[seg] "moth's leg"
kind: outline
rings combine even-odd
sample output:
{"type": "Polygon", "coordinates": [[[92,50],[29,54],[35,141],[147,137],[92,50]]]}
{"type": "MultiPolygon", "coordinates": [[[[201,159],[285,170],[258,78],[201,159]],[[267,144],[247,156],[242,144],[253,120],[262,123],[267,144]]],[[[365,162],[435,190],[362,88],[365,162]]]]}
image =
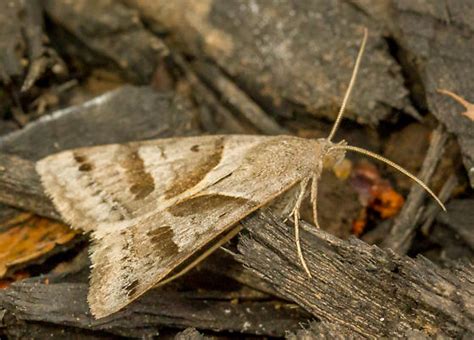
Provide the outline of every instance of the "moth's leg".
{"type": "Polygon", "coordinates": [[[300,242],[299,225],[300,211],[301,205],[305,194],[306,188],[310,178],[309,177],[303,179],[300,183],[300,192],[298,197],[294,208],[292,214],[294,218],[295,235],[295,239],[296,243],[298,256],[303,267],[310,278],[312,277],[303,255],[300,242]]]}
{"type": "Polygon", "coordinates": [[[311,189],[311,195],[310,202],[311,200],[313,219],[314,223],[317,228],[320,228],[318,220],[317,207],[317,201],[318,187],[319,173],[315,173],[312,178],[311,189]]]}

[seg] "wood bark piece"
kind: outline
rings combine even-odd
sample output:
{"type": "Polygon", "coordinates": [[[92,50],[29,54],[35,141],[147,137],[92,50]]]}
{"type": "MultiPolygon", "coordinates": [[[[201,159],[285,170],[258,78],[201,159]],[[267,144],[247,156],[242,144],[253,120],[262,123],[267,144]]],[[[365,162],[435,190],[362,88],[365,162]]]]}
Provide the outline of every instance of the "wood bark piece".
{"type": "Polygon", "coordinates": [[[224,275],[226,278],[222,280],[228,281],[230,279],[240,283],[244,286],[249,287],[265,295],[275,296],[282,299],[287,299],[272,288],[273,287],[265,281],[246,270],[241,264],[234,259],[235,254],[228,254],[231,252],[222,250],[219,250],[208,258],[200,265],[199,270],[203,269],[208,272],[210,277],[218,277],[224,275]]]}
{"type": "MultiPolygon", "coordinates": [[[[424,208],[423,204],[426,197],[426,193],[424,189],[417,184],[413,184],[405,204],[400,212],[397,216],[389,233],[382,243],[382,247],[389,248],[398,253],[402,254],[406,254],[410,248],[420,219],[424,208]]],[[[430,146],[420,171],[417,177],[427,184],[435,170],[438,163],[443,155],[444,149],[448,136],[441,126],[434,131],[431,139],[430,146]]]]}
{"type": "Polygon", "coordinates": [[[11,155],[4,154],[0,154],[0,201],[5,204],[36,213],[40,215],[58,220],[60,220],[60,215],[56,211],[52,203],[43,190],[39,176],[36,172],[34,162],[11,155]]]}
{"type": "Polygon", "coordinates": [[[225,107],[221,103],[216,96],[201,80],[181,55],[174,53],[172,57],[174,61],[179,67],[181,71],[193,90],[193,97],[197,102],[200,109],[200,120],[205,132],[214,133],[252,134],[257,132],[255,129],[245,126],[225,107]]]}
{"type": "Polygon", "coordinates": [[[270,302],[246,302],[236,303],[184,297],[178,292],[153,290],[125,309],[105,319],[94,320],[89,312],[86,300],[88,284],[74,283],[55,283],[47,284],[27,282],[13,284],[9,289],[0,290],[0,333],[7,334],[17,332],[17,328],[35,324],[51,328],[74,328],[99,334],[105,333],[123,336],[142,337],[157,336],[161,328],[181,328],[193,327],[203,330],[226,331],[273,336],[283,336],[287,330],[297,330],[301,319],[308,315],[293,308],[270,302]]]}
{"type": "Polygon", "coordinates": [[[42,76],[45,71],[49,68],[56,74],[62,74],[66,73],[66,67],[64,63],[53,48],[47,46],[48,40],[43,31],[44,24],[42,2],[36,1],[24,1],[25,25],[24,31],[28,45],[28,51],[29,65],[27,73],[21,89],[22,91],[26,91],[31,88],[36,81],[42,76]]]}
{"type": "Polygon", "coordinates": [[[3,1],[0,5],[0,21],[2,24],[0,28],[0,79],[5,83],[10,83],[12,79],[23,81],[22,91],[28,90],[44,73],[47,69],[51,69],[56,73],[65,73],[65,66],[63,62],[59,57],[55,50],[48,46],[48,40],[43,31],[43,18],[42,3],[38,1],[30,1],[12,0],[10,1],[3,1]]]}
{"type": "Polygon", "coordinates": [[[463,238],[466,243],[474,250],[474,199],[458,199],[454,200],[447,205],[447,214],[440,214],[437,219],[437,221],[443,224],[448,226],[452,229],[463,238]]]}
{"type": "Polygon", "coordinates": [[[183,331],[176,334],[175,339],[176,340],[199,340],[212,339],[201,334],[194,328],[188,328],[183,331]]]}
{"type": "Polygon", "coordinates": [[[0,138],[0,152],[13,154],[28,159],[37,160],[49,154],[72,148],[111,143],[120,143],[132,141],[197,133],[196,113],[190,103],[184,98],[172,93],[157,93],[150,87],[136,87],[128,85],[100,96],[80,105],[59,110],[32,123],[23,129],[0,138]]]}
{"type": "Polygon", "coordinates": [[[23,73],[23,67],[21,64],[21,55],[25,48],[25,44],[21,31],[22,27],[21,22],[18,18],[18,14],[22,8],[20,0],[15,1],[2,1],[0,5],[0,21],[3,25],[0,25],[0,80],[5,83],[10,83],[12,77],[20,77],[23,73]]]}
{"type": "MultiPolygon", "coordinates": [[[[422,219],[424,222],[420,229],[424,235],[428,235],[431,226],[435,220],[438,215],[443,216],[447,214],[440,214],[441,210],[437,202],[431,202],[424,211],[422,219]]],[[[451,174],[446,181],[440,191],[438,195],[439,199],[444,203],[448,201],[452,194],[455,188],[458,184],[458,179],[455,174],[451,174]]],[[[474,217],[472,220],[474,226],[474,217]]]]}
{"type": "Polygon", "coordinates": [[[301,340],[324,339],[338,339],[336,340],[353,339],[355,334],[349,329],[341,327],[341,326],[325,322],[318,322],[314,321],[309,324],[309,326],[302,329],[295,333],[289,333],[286,339],[289,340],[301,340]]]}
{"type": "Polygon", "coordinates": [[[292,226],[291,228],[265,213],[253,215],[242,222],[249,233],[242,236],[238,245],[242,255],[238,258],[253,272],[269,282],[281,293],[297,303],[323,321],[352,330],[356,335],[368,337],[401,337],[409,330],[420,330],[427,334],[441,333],[455,337],[474,333],[474,287],[472,279],[474,271],[473,264],[462,267],[454,273],[440,268],[423,257],[413,259],[398,255],[389,250],[385,251],[375,246],[370,246],[357,239],[343,241],[304,223],[304,232],[301,238],[304,255],[314,278],[309,279],[302,268],[296,252],[292,226]]]}
{"type": "Polygon", "coordinates": [[[472,19],[474,15],[474,4],[469,0],[445,2],[434,2],[430,4],[423,0],[410,1],[406,0],[393,0],[394,25],[399,29],[393,34],[399,47],[401,60],[406,66],[408,72],[412,73],[417,80],[414,85],[423,91],[415,94],[420,102],[424,101],[428,108],[447,128],[451,132],[457,135],[463,156],[464,162],[471,184],[474,188],[474,122],[461,114],[465,110],[461,105],[450,98],[437,92],[438,89],[446,89],[453,92],[469,101],[474,103],[474,58],[474,27],[472,19]]]}
{"type": "Polygon", "coordinates": [[[361,39],[363,27],[369,27],[370,36],[359,79],[348,107],[348,117],[364,122],[376,123],[391,114],[393,108],[413,113],[398,66],[389,54],[388,49],[373,21],[356,7],[345,1],[326,1],[322,0],[297,2],[286,0],[276,4],[266,1],[255,2],[221,1],[210,0],[194,2],[183,0],[170,2],[166,0],[153,1],[127,0],[128,6],[138,9],[148,24],[158,32],[169,31],[167,44],[201,59],[210,59],[264,108],[266,112],[287,117],[296,112],[309,112],[319,117],[334,118],[337,112],[348,82],[361,39]]]}
{"type": "Polygon", "coordinates": [[[216,67],[209,63],[201,62],[197,62],[193,64],[193,66],[202,79],[212,86],[214,90],[218,92],[221,96],[221,100],[229,104],[234,110],[238,112],[261,132],[267,134],[288,134],[287,130],[279,126],[277,122],[270,117],[248,96],[241,90],[216,67]]]}
{"type": "Polygon", "coordinates": [[[75,1],[73,7],[68,0],[46,0],[44,4],[45,9],[50,18],[58,25],[64,28],[86,46],[108,62],[112,61],[130,80],[140,84],[148,84],[150,81],[159,61],[169,53],[168,49],[158,37],[148,32],[143,26],[139,19],[137,11],[128,8],[112,0],[83,0],[75,1]]]}
{"type": "MultiPolygon", "coordinates": [[[[295,333],[291,333],[285,338],[288,340],[307,340],[320,339],[335,340],[356,339],[361,337],[356,337],[351,330],[325,322],[312,322],[309,326],[302,329],[295,333]]],[[[429,336],[418,330],[407,330],[402,338],[402,339],[421,340],[427,340],[439,337],[439,338],[443,338],[442,334],[436,334],[429,336]]]]}

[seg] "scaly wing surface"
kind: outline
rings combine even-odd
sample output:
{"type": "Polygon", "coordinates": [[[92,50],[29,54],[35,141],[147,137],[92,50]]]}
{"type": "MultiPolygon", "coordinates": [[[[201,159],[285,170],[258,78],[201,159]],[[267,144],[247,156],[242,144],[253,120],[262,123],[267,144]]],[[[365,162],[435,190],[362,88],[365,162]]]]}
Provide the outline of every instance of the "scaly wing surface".
{"type": "Polygon", "coordinates": [[[201,137],[174,138],[125,144],[116,144],[65,151],[45,158],[36,164],[46,191],[65,220],[74,227],[92,233],[91,258],[92,262],[91,285],[88,299],[92,313],[97,317],[103,317],[119,310],[155,285],[180,264],[251,212],[266,204],[300,180],[305,171],[290,160],[300,153],[293,137],[235,136],[205,136],[201,137]]]}

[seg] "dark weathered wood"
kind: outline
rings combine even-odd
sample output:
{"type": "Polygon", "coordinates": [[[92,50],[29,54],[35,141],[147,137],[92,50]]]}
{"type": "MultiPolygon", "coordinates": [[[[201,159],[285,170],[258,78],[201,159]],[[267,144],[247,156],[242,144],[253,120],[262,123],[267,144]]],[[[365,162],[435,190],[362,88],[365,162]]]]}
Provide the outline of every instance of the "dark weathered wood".
{"type": "Polygon", "coordinates": [[[407,71],[411,73],[413,80],[413,87],[419,90],[413,92],[413,96],[421,105],[425,105],[447,128],[451,132],[457,135],[463,156],[464,163],[473,188],[474,186],[474,123],[460,114],[465,110],[461,105],[450,98],[437,92],[438,89],[447,89],[463,97],[470,102],[474,102],[474,58],[474,28],[472,21],[474,14],[474,7],[472,1],[453,1],[428,3],[422,0],[410,1],[392,0],[394,18],[394,37],[399,49],[400,59],[407,71]]]}
{"type": "Polygon", "coordinates": [[[43,216],[55,219],[61,219],[49,198],[44,193],[39,176],[35,171],[34,162],[10,155],[4,154],[0,154],[0,202],[18,208],[37,213],[43,216]]]}
{"type": "Polygon", "coordinates": [[[6,314],[3,320],[4,323],[10,325],[10,327],[3,329],[0,325],[0,337],[7,339],[27,339],[31,340],[54,339],[94,340],[113,340],[118,337],[105,332],[94,332],[82,329],[73,328],[65,326],[51,325],[47,325],[40,323],[30,322],[32,323],[27,323],[20,321],[16,321],[11,315],[6,314]],[[16,327],[12,325],[17,322],[16,327]]]}
{"type": "Polygon", "coordinates": [[[25,91],[31,88],[35,81],[42,77],[47,69],[54,69],[54,72],[58,74],[65,73],[66,69],[64,64],[54,49],[48,46],[49,41],[45,37],[43,30],[43,21],[42,2],[38,1],[31,1],[12,0],[0,2],[0,22],[2,22],[0,30],[0,80],[6,83],[10,83],[13,78],[18,83],[23,82],[22,91],[25,91]]]}
{"type": "Polygon", "coordinates": [[[175,340],[200,340],[211,339],[210,337],[206,337],[201,334],[194,328],[188,328],[181,332],[180,332],[175,336],[175,340]]]}
{"type": "Polygon", "coordinates": [[[201,78],[220,94],[221,100],[231,106],[233,110],[239,112],[244,118],[258,129],[261,133],[270,134],[284,134],[289,132],[287,130],[278,125],[278,123],[270,117],[244,92],[236,86],[236,84],[229,79],[215,66],[210,63],[202,62],[197,62],[192,64],[192,65],[201,78]]]}
{"type": "Polygon", "coordinates": [[[256,133],[257,131],[250,126],[246,126],[241,122],[225,107],[220,102],[216,96],[201,80],[181,55],[174,53],[173,55],[173,59],[180,69],[193,91],[192,96],[198,102],[201,123],[205,131],[211,133],[223,133],[246,134],[256,133]]]}
{"type": "MultiPolygon", "coordinates": [[[[334,340],[357,339],[362,338],[349,329],[337,325],[324,322],[311,322],[308,327],[304,327],[304,328],[295,333],[291,333],[285,338],[288,340],[311,340],[315,339],[334,340]]],[[[443,335],[437,333],[428,335],[419,330],[406,330],[404,336],[400,337],[403,339],[420,340],[428,340],[438,336],[443,339],[443,335]]]]}
{"type": "Polygon", "coordinates": [[[295,333],[289,333],[286,338],[288,340],[302,340],[323,339],[328,340],[333,339],[342,340],[351,338],[355,338],[354,332],[349,329],[333,324],[325,322],[319,322],[313,321],[307,326],[303,327],[295,333]]]}
{"type": "Polygon", "coordinates": [[[391,114],[393,108],[409,112],[413,112],[396,63],[390,55],[376,23],[348,1],[280,1],[277,5],[269,1],[243,2],[210,0],[203,2],[126,0],[128,5],[139,10],[142,16],[156,32],[166,30],[171,33],[166,41],[169,46],[204,60],[210,60],[226,73],[253,99],[269,113],[289,117],[294,113],[303,112],[326,118],[334,118],[338,109],[352,70],[354,60],[361,41],[363,27],[369,27],[371,33],[359,80],[354,90],[354,95],[348,106],[348,117],[355,118],[359,121],[375,123],[391,114]]]}
{"type": "Polygon", "coordinates": [[[43,17],[42,2],[38,1],[25,1],[27,2],[22,2],[24,6],[24,31],[26,39],[28,43],[28,54],[29,62],[28,71],[24,80],[21,90],[26,91],[30,89],[33,85],[45,72],[48,68],[53,70],[58,75],[64,75],[66,72],[66,67],[64,63],[53,48],[46,46],[47,40],[44,35],[43,28],[44,24],[43,17]]]}
{"type": "Polygon", "coordinates": [[[13,0],[11,1],[2,1],[0,4],[0,22],[2,23],[0,26],[0,80],[5,83],[10,83],[12,78],[20,77],[24,71],[24,67],[21,63],[20,55],[25,51],[25,45],[22,33],[22,22],[18,17],[22,9],[22,1],[18,0],[13,0]]]}
{"type": "Polygon", "coordinates": [[[277,292],[270,284],[246,270],[241,264],[235,260],[233,252],[232,254],[227,250],[221,249],[204,261],[200,266],[200,270],[206,270],[211,277],[225,276],[227,281],[230,279],[240,283],[241,284],[246,287],[250,287],[255,290],[263,293],[268,296],[275,296],[285,300],[286,298],[277,292]]]}
{"type": "Polygon", "coordinates": [[[264,302],[246,302],[234,303],[230,301],[220,301],[203,299],[196,296],[188,297],[174,291],[153,290],[120,312],[104,319],[94,320],[89,312],[86,300],[87,284],[73,283],[16,283],[8,289],[0,291],[0,333],[8,334],[25,325],[38,324],[44,327],[57,328],[65,327],[124,336],[147,337],[158,335],[160,330],[165,327],[182,328],[193,327],[203,330],[226,331],[273,336],[283,336],[287,330],[297,330],[301,320],[309,315],[282,303],[264,302]]]}
{"type": "MultiPolygon", "coordinates": [[[[427,193],[421,186],[414,184],[401,211],[397,216],[389,233],[382,243],[382,247],[389,248],[398,253],[402,254],[406,254],[410,248],[413,240],[418,223],[422,215],[424,208],[424,203],[427,193]]],[[[421,169],[417,177],[425,183],[428,183],[435,170],[438,163],[441,159],[448,136],[441,125],[438,129],[433,132],[429,148],[421,169]]]]}
{"type": "Polygon", "coordinates": [[[242,254],[239,258],[249,269],[272,284],[275,289],[301,306],[323,321],[352,330],[357,335],[371,337],[401,337],[408,329],[423,330],[427,335],[438,332],[451,336],[460,336],[474,333],[474,285],[472,280],[474,269],[472,264],[459,269],[463,274],[443,270],[423,257],[413,259],[398,255],[389,250],[383,250],[375,246],[370,246],[357,239],[343,241],[303,223],[304,231],[301,238],[304,255],[314,278],[310,279],[302,268],[297,256],[292,228],[265,214],[261,213],[252,216],[242,222],[250,234],[241,237],[239,247],[242,254]]]}
{"type": "Polygon", "coordinates": [[[163,137],[177,136],[197,133],[196,113],[190,102],[182,97],[173,93],[158,93],[150,87],[125,86],[121,88],[102,95],[80,105],[57,111],[30,124],[23,129],[0,138],[0,152],[13,154],[28,159],[37,160],[49,154],[72,148],[111,143],[119,143],[163,137]]]}
{"type": "MultiPolygon", "coordinates": [[[[148,32],[143,26],[136,11],[114,1],[106,0],[81,0],[75,1],[75,5],[71,6],[67,0],[49,0],[43,1],[46,13],[56,24],[64,28],[78,39],[83,45],[76,49],[70,50],[82,54],[85,46],[103,59],[109,66],[114,65],[123,72],[128,79],[139,84],[149,84],[159,61],[169,53],[168,49],[158,37],[148,32]]],[[[71,42],[62,41],[66,45],[71,42]]]]}
{"type": "Polygon", "coordinates": [[[474,250],[474,199],[458,199],[453,201],[448,204],[447,209],[448,210],[446,214],[440,214],[437,219],[437,221],[443,224],[448,226],[461,236],[466,243],[474,250]]]}
{"type": "MultiPolygon", "coordinates": [[[[447,214],[441,213],[441,209],[437,203],[437,202],[432,201],[427,207],[424,211],[422,219],[423,223],[420,229],[424,235],[428,234],[432,224],[435,220],[437,216],[444,216],[447,214]]],[[[444,203],[449,200],[455,188],[459,183],[456,175],[453,172],[448,178],[441,189],[438,195],[439,199],[444,203]]],[[[474,214],[471,219],[474,224],[474,214]]],[[[450,212],[448,209],[448,215],[450,212]]]]}

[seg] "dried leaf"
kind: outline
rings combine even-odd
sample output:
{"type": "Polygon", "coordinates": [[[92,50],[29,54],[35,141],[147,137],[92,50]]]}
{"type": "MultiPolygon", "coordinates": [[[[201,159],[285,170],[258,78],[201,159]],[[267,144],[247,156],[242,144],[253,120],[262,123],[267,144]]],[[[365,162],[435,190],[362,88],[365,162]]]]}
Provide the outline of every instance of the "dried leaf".
{"type": "Polygon", "coordinates": [[[365,208],[361,210],[357,219],[353,221],[352,226],[352,233],[356,236],[360,236],[364,231],[366,227],[367,223],[367,213],[365,208]]]}
{"type": "Polygon", "coordinates": [[[27,213],[22,213],[9,220],[2,225],[0,235],[0,278],[3,278],[11,269],[28,263],[48,253],[57,246],[66,244],[74,238],[77,233],[63,224],[41,217],[27,213]]]}
{"type": "Polygon", "coordinates": [[[370,207],[379,213],[382,219],[386,219],[395,216],[400,210],[404,203],[404,198],[398,193],[390,187],[383,186],[381,187],[376,187],[376,191],[374,193],[374,199],[370,207]]]}
{"type": "Polygon", "coordinates": [[[437,89],[438,92],[449,96],[466,108],[466,111],[462,113],[463,115],[467,117],[471,120],[474,121],[474,105],[458,95],[448,90],[442,89],[437,89]]]}
{"type": "Polygon", "coordinates": [[[351,183],[359,195],[359,199],[364,207],[360,214],[358,219],[353,222],[352,229],[353,234],[358,236],[362,234],[367,224],[369,210],[377,212],[380,218],[385,219],[395,216],[400,210],[404,203],[404,198],[392,188],[391,184],[387,180],[383,179],[375,166],[369,162],[365,161],[360,163],[355,167],[351,177],[351,183]]]}

